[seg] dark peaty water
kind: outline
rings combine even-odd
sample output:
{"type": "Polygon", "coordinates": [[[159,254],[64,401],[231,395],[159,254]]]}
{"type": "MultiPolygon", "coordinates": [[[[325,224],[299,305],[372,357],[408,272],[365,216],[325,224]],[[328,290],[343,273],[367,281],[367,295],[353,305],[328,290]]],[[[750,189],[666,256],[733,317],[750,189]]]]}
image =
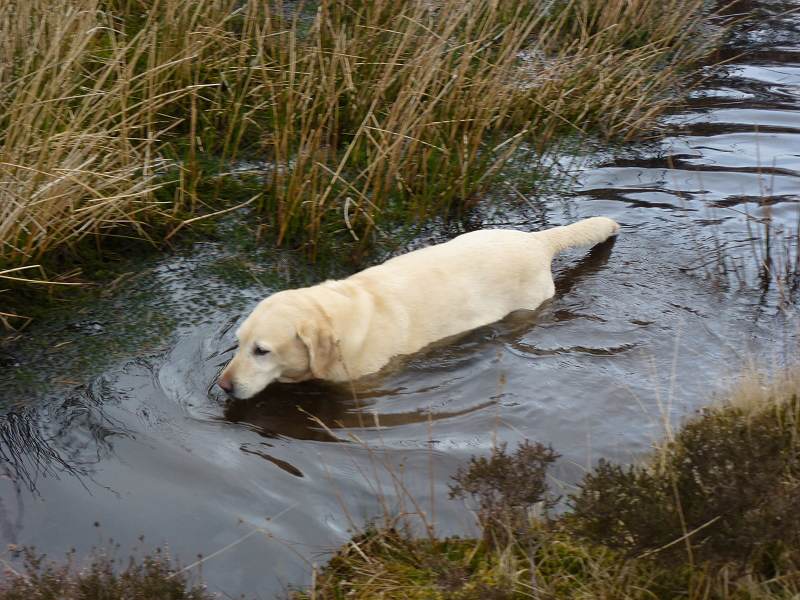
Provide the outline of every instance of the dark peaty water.
{"type": "MultiPolygon", "coordinates": [[[[274,386],[254,400],[229,403],[211,387],[232,340],[232,326],[257,300],[280,285],[304,283],[283,255],[245,259],[246,268],[236,271],[237,259],[209,242],[155,264],[110,298],[30,330],[31,342],[4,355],[4,390],[23,390],[6,399],[0,437],[0,540],[34,545],[54,558],[74,546],[82,553],[113,538],[123,549],[167,545],[185,564],[223,549],[201,567],[211,590],[269,599],[288,585],[307,583],[311,563],[319,562],[357,526],[387,510],[422,510],[442,534],[469,531],[474,518],[463,506],[447,500],[447,477],[472,454],[487,452],[493,443],[527,438],[552,444],[563,456],[554,474],[553,486],[566,492],[598,456],[629,460],[647,449],[663,430],[708,401],[711,394],[751,357],[765,364],[784,361],[794,352],[797,326],[791,277],[783,286],[758,273],[756,257],[764,254],[763,244],[751,241],[768,220],[774,268],[796,252],[796,234],[786,253],[786,231],[796,231],[800,193],[800,15],[778,14],[800,6],[797,2],[771,2],[743,27],[722,56],[733,60],[704,85],[685,112],[668,116],[664,138],[651,144],[599,150],[587,160],[567,194],[531,198],[502,212],[475,216],[471,227],[501,225],[531,230],[594,215],[608,215],[624,225],[619,239],[587,251],[574,251],[557,259],[557,296],[535,313],[519,314],[412,357],[404,365],[361,385],[356,400],[347,388],[320,385],[274,386]],[[30,402],[21,383],[45,390],[30,402]]],[[[447,237],[440,229],[415,244],[447,237]]]]}

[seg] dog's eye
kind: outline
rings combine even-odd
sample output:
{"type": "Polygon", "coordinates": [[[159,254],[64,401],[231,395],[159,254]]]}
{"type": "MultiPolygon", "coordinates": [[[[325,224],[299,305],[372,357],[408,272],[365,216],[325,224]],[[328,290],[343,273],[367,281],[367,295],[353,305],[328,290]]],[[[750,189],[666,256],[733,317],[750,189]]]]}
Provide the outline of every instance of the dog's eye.
{"type": "Polygon", "coordinates": [[[253,351],[255,355],[262,356],[267,354],[271,351],[270,350],[262,348],[256,345],[253,351]]]}

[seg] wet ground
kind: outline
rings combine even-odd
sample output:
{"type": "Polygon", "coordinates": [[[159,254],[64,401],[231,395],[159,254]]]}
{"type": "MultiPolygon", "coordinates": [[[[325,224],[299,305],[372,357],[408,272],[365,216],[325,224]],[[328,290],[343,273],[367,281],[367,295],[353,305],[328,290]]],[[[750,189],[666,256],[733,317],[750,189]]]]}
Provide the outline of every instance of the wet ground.
{"type": "Polygon", "coordinates": [[[276,386],[251,401],[228,403],[212,386],[215,375],[229,357],[233,326],[258,299],[280,287],[301,285],[340,273],[322,268],[310,273],[296,256],[237,245],[237,225],[228,222],[230,242],[202,242],[174,256],[133,266],[133,273],[102,297],[38,323],[3,351],[0,437],[0,538],[4,543],[33,544],[55,558],[74,546],[81,553],[114,540],[126,556],[129,548],[165,545],[186,564],[221,550],[201,566],[211,590],[267,598],[309,578],[310,566],[347,538],[352,528],[387,511],[422,510],[442,534],[469,531],[472,514],[447,499],[448,476],[472,454],[488,452],[493,443],[529,438],[551,444],[562,455],[552,483],[564,493],[599,456],[631,461],[672,425],[702,405],[751,359],[770,366],[791,359],[797,348],[796,280],[798,219],[800,215],[800,17],[797,3],[770,2],[742,26],[720,57],[729,61],[702,85],[685,111],[666,117],[664,135],[653,143],[594,149],[562,193],[505,197],[503,211],[487,209],[456,227],[432,227],[408,247],[442,239],[466,229],[498,225],[532,230],[598,214],[615,218],[624,226],[618,239],[589,251],[568,252],[556,261],[557,296],[535,313],[518,314],[415,356],[397,368],[360,384],[357,399],[345,388],[316,385],[276,386]],[[772,270],[759,269],[766,257],[772,270]]]}

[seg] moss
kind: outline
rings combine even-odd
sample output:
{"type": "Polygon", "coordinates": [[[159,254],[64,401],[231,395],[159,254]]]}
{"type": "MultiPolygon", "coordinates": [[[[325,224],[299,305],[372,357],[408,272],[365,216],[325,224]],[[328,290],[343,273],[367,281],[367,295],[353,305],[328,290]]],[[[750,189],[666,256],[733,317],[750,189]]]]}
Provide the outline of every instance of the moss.
{"type": "MultiPolygon", "coordinates": [[[[690,587],[691,571],[665,568],[656,561],[630,561],[622,554],[605,547],[593,545],[564,531],[539,528],[537,542],[532,546],[516,543],[504,548],[478,540],[452,538],[443,540],[411,539],[396,532],[371,529],[340,550],[315,580],[314,598],[414,598],[460,600],[508,599],[532,598],[534,589],[541,598],[680,598],[690,587]]],[[[298,591],[291,596],[296,600],[311,597],[311,593],[298,591]]]]}
{"type": "MultiPolygon", "coordinates": [[[[94,238],[86,238],[68,249],[63,248],[49,254],[39,261],[41,271],[20,272],[20,276],[36,278],[43,274],[46,280],[83,284],[78,286],[67,286],[27,283],[4,279],[0,293],[1,311],[21,315],[20,321],[45,317],[65,302],[80,303],[100,293],[104,284],[109,284],[122,275],[138,267],[146,259],[158,254],[157,248],[145,240],[122,236],[104,241],[102,248],[94,238]],[[46,277],[53,273],[62,274],[53,280],[46,277]]],[[[0,264],[0,272],[5,266],[0,264]]],[[[18,326],[23,323],[11,323],[18,326]]]]}
{"type": "MultiPolygon", "coordinates": [[[[440,540],[413,540],[393,530],[383,531],[368,529],[365,533],[355,538],[335,555],[317,579],[318,583],[315,593],[321,598],[358,598],[393,597],[428,599],[433,598],[473,599],[517,597],[518,587],[505,573],[505,565],[501,565],[483,542],[456,538],[440,540]]],[[[293,594],[294,598],[308,598],[308,594],[298,591],[293,594]]]]}

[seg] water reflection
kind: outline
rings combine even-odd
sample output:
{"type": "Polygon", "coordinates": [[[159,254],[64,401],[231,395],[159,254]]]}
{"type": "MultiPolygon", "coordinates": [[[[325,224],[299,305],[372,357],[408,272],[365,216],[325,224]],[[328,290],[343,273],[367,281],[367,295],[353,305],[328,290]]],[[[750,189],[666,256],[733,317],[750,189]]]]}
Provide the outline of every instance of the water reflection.
{"type": "Polygon", "coordinates": [[[0,416],[0,534],[5,543],[16,544],[23,524],[25,490],[33,497],[39,497],[38,484],[42,479],[69,476],[81,482],[89,475],[85,461],[77,460],[63,444],[64,437],[57,432],[49,433],[41,429],[46,419],[36,410],[28,409],[21,412],[10,412],[0,416]]]}
{"type": "Polygon", "coordinates": [[[43,477],[55,476],[64,471],[80,477],[80,469],[66,460],[53,444],[52,438],[46,437],[41,430],[41,416],[33,412],[29,411],[24,413],[11,412],[0,417],[0,467],[3,475],[2,479],[11,483],[16,487],[22,486],[35,493],[39,479],[43,477]]]}
{"type": "MultiPolygon", "coordinates": [[[[298,384],[273,384],[253,398],[246,400],[231,400],[226,403],[222,418],[231,423],[246,425],[266,438],[285,438],[326,442],[346,442],[351,441],[347,434],[358,430],[387,428],[452,418],[479,411],[492,405],[492,401],[480,402],[466,408],[454,411],[435,411],[422,409],[409,412],[391,412],[382,414],[371,409],[375,398],[398,399],[403,395],[435,392],[435,388],[426,387],[410,390],[402,387],[393,390],[381,389],[368,389],[362,384],[357,388],[319,382],[306,382],[298,384]]],[[[243,451],[253,452],[249,447],[243,451]]]]}
{"type": "Polygon", "coordinates": [[[321,427],[314,417],[332,428],[341,428],[348,419],[354,418],[352,412],[358,408],[358,401],[354,399],[347,387],[323,382],[310,381],[296,384],[274,383],[252,398],[245,400],[230,400],[225,405],[222,418],[231,423],[246,424],[262,435],[269,438],[286,437],[299,440],[309,440],[325,442],[344,441],[321,427]]]}
{"type": "Polygon", "coordinates": [[[573,265],[556,271],[555,278],[556,294],[561,295],[569,294],[574,287],[582,281],[600,272],[610,260],[617,238],[615,237],[595,246],[588,251],[585,256],[573,265]]]}

